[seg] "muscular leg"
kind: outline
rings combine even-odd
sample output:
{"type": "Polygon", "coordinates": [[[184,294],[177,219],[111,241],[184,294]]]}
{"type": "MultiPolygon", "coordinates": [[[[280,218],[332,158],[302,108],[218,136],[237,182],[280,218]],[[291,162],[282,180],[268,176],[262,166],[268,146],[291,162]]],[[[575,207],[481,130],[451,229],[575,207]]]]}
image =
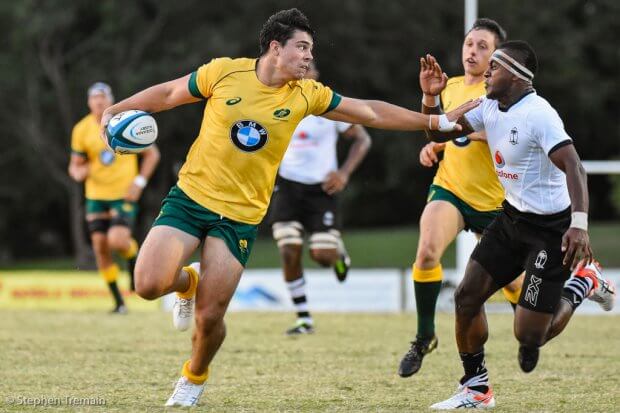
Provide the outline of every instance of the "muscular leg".
{"type": "Polygon", "coordinates": [[[107,240],[106,234],[102,232],[92,232],[91,235],[91,240],[96,261],[97,266],[99,270],[102,270],[109,267],[114,264],[112,257],[111,251],[108,245],[107,240]]]}
{"type": "Polygon", "coordinates": [[[464,221],[462,216],[456,207],[449,202],[439,200],[428,203],[424,209],[420,221],[420,236],[417,249],[415,266],[423,270],[431,269],[439,265],[442,256],[448,246],[464,228],[464,221]]]}
{"type": "Polygon", "coordinates": [[[311,248],[310,251],[310,256],[314,261],[320,265],[325,268],[334,266],[336,262],[339,258],[338,249],[336,248],[323,249],[311,248]]]}
{"type": "Polygon", "coordinates": [[[484,393],[488,392],[488,376],[484,361],[484,345],[488,338],[488,325],[483,305],[499,288],[491,276],[477,261],[470,259],[467,266],[465,276],[455,292],[456,332],[457,345],[463,365],[465,374],[460,383],[470,389],[484,393]]]}
{"type": "Polygon", "coordinates": [[[151,228],[140,250],[137,261],[135,271],[136,292],[143,298],[153,300],[171,292],[186,292],[190,285],[189,275],[180,269],[200,243],[199,239],[185,232],[173,227],[162,225],[151,228]]]}
{"type": "Polygon", "coordinates": [[[481,351],[485,342],[488,338],[488,326],[483,305],[499,288],[488,272],[477,262],[470,259],[467,266],[465,275],[455,293],[456,327],[456,331],[457,347],[461,353],[475,353],[481,351]]]}
{"type": "Polygon", "coordinates": [[[244,268],[232,254],[223,240],[213,237],[207,237],[203,248],[201,260],[201,280],[198,285],[196,296],[196,327],[192,339],[192,354],[189,369],[194,376],[204,376],[210,363],[224,340],[226,333],[224,318],[228,305],[236,289],[244,268]]]}
{"type": "Polygon", "coordinates": [[[107,235],[108,243],[112,249],[118,252],[120,256],[127,261],[127,270],[130,280],[130,290],[135,292],[135,276],[134,278],[135,267],[138,250],[138,244],[136,240],[132,238],[131,229],[125,225],[112,225],[108,231],[107,235]]]}
{"type": "Polygon", "coordinates": [[[343,282],[346,280],[351,263],[350,257],[347,252],[339,230],[333,228],[315,232],[311,235],[309,240],[310,256],[312,259],[324,268],[332,267],[339,282],[343,282]]]}
{"type": "Polygon", "coordinates": [[[114,312],[125,313],[124,301],[117,284],[119,270],[112,258],[112,253],[108,243],[105,231],[107,223],[101,223],[109,220],[109,215],[106,213],[87,214],[87,220],[91,229],[91,240],[96,260],[98,270],[100,275],[106,282],[115,302],[115,307],[114,312]],[[97,221],[102,226],[92,226],[97,221]]]}
{"type": "Polygon", "coordinates": [[[108,231],[107,235],[108,243],[111,249],[118,252],[122,253],[129,250],[131,247],[131,231],[129,227],[124,225],[112,225],[108,231]]]}
{"type": "Polygon", "coordinates": [[[448,202],[439,200],[428,203],[424,209],[420,221],[420,236],[412,276],[414,283],[418,322],[417,337],[428,338],[434,336],[434,317],[437,298],[441,287],[442,273],[440,262],[441,258],[447,247],[464,227],[463,217],[455,206],[448,202]]]}
{"type": "Polygon", "coordinates": [[[280,222],[275,222],[272,227],[274,240],[276,240],[279,248],[285,281],[297,314],[297,324],[285,332],[290,335],[312,332],[312,327],[313,321],[308,308],[305,285],[305,280],[303,276],[302,260],[303,246],[303,235],[304,227],[299,221],[284,221],[280,222]]]}
{"type": "MultiPolygon", "coordinates": [[[[522,288],[524,279],[524,273],[523,273],[502,288],[502,292],[505,298],[511,305],[514,311],[516,311],[517,303],[518,303],[522,288]]],[[[483,234],[474,234],[479,241],[483,234]]]]}
{"type": "Polygon", "coordinates": [[[574,312],[574,307],[567,301],[561,298],[554,313],[549,313],[537,312],[518,305],[515,316],[514,329],[515,336],[520,344],[519,353],[518,357],[520,366],[524,372],[530,372],[535,368],[538,361],[539,349],[547,342],[561,333],[567,325],[574,312]]]}
{"type": "Polygon", "coordinates": [[[524,278],[524,272],[516,278],[516,279],[512,281],[507,285],[503,287],[502,292],[504,296],[509,302],[515,311],[521,294],[524,278]]]}
{"type": "Polygon", "coordinates": [[[464,227],[464,220],[458,209],[452,204],[446,201],[436,200],[428,203],[425,207],[420,220],[420,237],[415,260],[412,271],[417,312],[417,328],[416,339],[411,342],[411,347],[401,360],[398,373],[401,377],[408,377],[416,373],[421,367],[423,358],[437,347],[438,341],[435,335],[435,327],[434,323],[436,304],[441,289],[442,279],[442,271],[440,260],[446,248],[464,227]]]}
{"type": "Polygon", "coordinates": [[[302,245],[292,245],[282,245],[279,249],[283,267],[284,277],[286,282],[291,282],[299,279],[302,272],[302,245]]]}
{"type": "Polygon", "coordinates": [[[312,332],[313,320],[308,307],[306,292],[306,283],[303,275],[302,260],[302,245],[287,244],[280,247],[280,251],[284,274],[285,281],[291,297],[291,299],[296,310],[297,320],[296,325],[287,330],[287,334],[291,335],[308,332],[312,332]]]}

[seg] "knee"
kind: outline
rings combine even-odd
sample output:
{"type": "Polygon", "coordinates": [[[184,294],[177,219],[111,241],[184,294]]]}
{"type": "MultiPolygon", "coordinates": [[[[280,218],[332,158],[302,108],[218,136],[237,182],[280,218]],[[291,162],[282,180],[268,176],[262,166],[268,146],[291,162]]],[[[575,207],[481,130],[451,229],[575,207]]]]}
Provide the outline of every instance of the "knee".
{"type": "Polygon", "coordinates": [[[156,277],[154,277],[152,273],[150,273],[146,270],[138,265],[134,271],[135,292],[142,298],[148,300],[153,300],[158,298],[162,296],[165,289],[162,289],[160,285],[156,281],[156,277]]]}
{"type": "Polygon", "coordinates": [[[129,240],[126,234],[114,231],[110,231],[107,236],[107,241],[110,248],[116,251],[122,250],[126,249],[129,244],[129,240]]]}
{"type": "Polygon", "coordinates": [[[299,265],[300,261],[301,261],[301,257],[300,253],[297,248],[287,246],[281,247],[281,255],[284,267],[290,267],[294,266],[299,265]]]}
{"type": "Polygon", "coordinates": [[[336,250],[314,249],[310,249],[310,255],[313,261],[314,261],[323,267],[328,267],[333,266],[337,258],[337,254],[336,250]]]}
{"type": "Polygon", "coordinates": [[[534,348],[541,347],[545,342],[546,332],[533,330],[521,327],[517,325],[515,327],[515,336],[521,345],[534,348]]]}
{"type": "Polygon", "coordinates": [[[441,257],[441,252],[439,247],[435,245],[431,242],[423,242],[419,245],[416,257],[416,266],[421,269],[427,269],[432,268],[438,265],[441,257]]]}
{"type": "Polygon", "coordinates": [[[216,305],[212,305],[208,308],[202,309],[197,309],[195,314],[196,324],[196,331],[203,335],[210,335],[218,330],[225,337],[226,331],[224,321],[225,310],[226,306],[216,302],[216,305]]]}
{"type": "Polygon", "coordinates": [[[483,303],[470,291],[469,291],[461,284],[456,290],[454,294],[455,310],[457,314],[463,316],[472,317],[478,313],[483,303]]]}

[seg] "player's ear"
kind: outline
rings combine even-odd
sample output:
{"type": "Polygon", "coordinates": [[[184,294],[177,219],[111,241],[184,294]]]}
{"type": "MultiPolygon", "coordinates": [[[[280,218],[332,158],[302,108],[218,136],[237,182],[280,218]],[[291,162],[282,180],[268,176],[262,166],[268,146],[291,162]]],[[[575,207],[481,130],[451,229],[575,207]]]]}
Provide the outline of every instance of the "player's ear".
{"type": "Polygon", "coordinates": [[[270,46],[270,50],[272,50],[276,56],[278,56],[280,52],[280,50],[282,46],[277,40],[272,40],[269,45],[270,46]]]}

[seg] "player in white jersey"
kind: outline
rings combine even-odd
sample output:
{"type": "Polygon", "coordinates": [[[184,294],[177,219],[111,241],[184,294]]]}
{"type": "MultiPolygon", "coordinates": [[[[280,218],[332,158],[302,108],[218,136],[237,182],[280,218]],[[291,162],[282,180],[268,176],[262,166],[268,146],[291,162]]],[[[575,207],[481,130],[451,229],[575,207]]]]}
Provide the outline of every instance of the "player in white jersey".
{"type": "MultiPolygon", "coordinates": [[[[310,258],[323,267],[333,267],[338,281],[343,282],[346,278],[351,263],[340,234],[340,217],[335,196],[345,188],[352,173],[365,157],[371,145],[371,139],[364,127],[310,115],[302,120],[295,130],[280,167],[271,203],[270,216],[274,239],[279,247],[285,280],[297,313],[297,323],[285,333],[289,335],[314,333],[314,323],[308,307],[302,264],[302,251],[304,235],[308,234],[310,258]],[[336,148],[339,135],[353,140],[346,159],[342,166],[338,167],[336,148]]],[[[307,77],[318,81],[319,73],[315,64],[311,62],[307,77]]]]}
{"type": "Polygon", "coordinates": [[[563,330],[579,304],[587,297],[599,302],[606,311],[613,306],[615,292],[613,286],[603,279],[598,265],[593,262],[587,228],[588,197],[586,173],[557,113],[546,100],[536,94],[531,83],[538,66],[535,53],[526,42],[512,41],[503,44],[493,53],[489,68],[485,74],[486,97],[480,106],[458,119],[464,130],[458,136],[484,130],[495,165],[497,175],[505,189],[504,210],[488,228],[471,256],[464,277],[455,294],[457,344],[465,371],[457,393],[452,397],[430,407],[436,409],[475,408],[493,407],[495,402],[485,365],[483,346],[489,336],[483,303],[499,289],[526,270],[524,286],[515,315],[514,333],[520,344],[518,358],[521,370],[531,372],[537,364],[540,347],[563,330]]]}

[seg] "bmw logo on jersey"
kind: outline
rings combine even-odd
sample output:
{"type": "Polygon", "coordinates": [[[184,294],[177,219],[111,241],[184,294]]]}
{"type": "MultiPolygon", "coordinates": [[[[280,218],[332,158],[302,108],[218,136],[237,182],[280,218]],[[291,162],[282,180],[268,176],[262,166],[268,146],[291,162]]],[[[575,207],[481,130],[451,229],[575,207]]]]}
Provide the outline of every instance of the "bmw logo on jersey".
{"type": "Polygon", "coordinates": [[[268,134],[266,129],[257,122],[250,120],[241,120],[233,124],[230,131],[230,137],[233,143],[241,150],[247,152],[254,152],[262,148],[266,143],[268,139],[268,134]]]}
{"type": "Polygon", "coordinates": [[[109,150],[105,149],[101,151],[99,155],[99,159],[102,165],[107,166],[111,165],[115,160],[115,153],[109,150]]]}
{"type": "Polygon", "coordinates": [[[456,146],[460,147],[464,147],[470,144],[472,142],[471,141],[467,136],[463,136],[453,139],[452,141],[456,146]]]}

